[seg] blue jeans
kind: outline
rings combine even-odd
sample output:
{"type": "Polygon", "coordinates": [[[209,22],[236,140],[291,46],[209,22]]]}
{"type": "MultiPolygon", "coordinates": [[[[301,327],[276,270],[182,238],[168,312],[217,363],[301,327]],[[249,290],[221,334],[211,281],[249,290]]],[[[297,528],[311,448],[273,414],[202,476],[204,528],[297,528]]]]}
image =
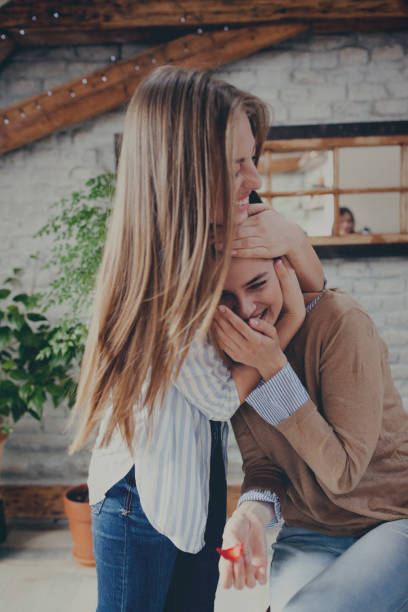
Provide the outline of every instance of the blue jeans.
{"type": "Polygon", "coordinates": [[[401,519],[380,524],[359,538],[330,536],[295,527],[283,526],[273,547],[274,551],[271,567],[270,582],[271,612],[285,611],[293,612],[400,612],[408,610],[408,519],[401,519]]]}
{"type": "Polygon", "coordinates": [[[197,554],[183,553],[165,536],[152,527],[142,509],[134,477],[134,468],[108,491],[104,500],[92,507],[92,526],[98,586],[98,612],[213,612],[218,579],[218,554],[215,548],[221,545],[226,515],[226,484],[219,423],[211,422],[212,436],[210,483],[210,496],[204,548],[197,554]]]}

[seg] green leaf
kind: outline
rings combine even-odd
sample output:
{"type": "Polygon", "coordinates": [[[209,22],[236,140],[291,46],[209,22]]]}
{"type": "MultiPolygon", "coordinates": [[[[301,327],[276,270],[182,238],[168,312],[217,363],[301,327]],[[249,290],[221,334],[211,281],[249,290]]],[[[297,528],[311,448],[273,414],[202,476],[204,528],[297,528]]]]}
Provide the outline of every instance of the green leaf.
{"type": "Polygon", "coordinates": [[[29,313],[28,312],[27,317],[30,321],[47,321],[47,318],[44,316],[38,313],[29,313]]]}
{"type": "Polygon", "coordinates": [[[9,435],[13,430],[13,426],[8,423],[3,423],[0,427],[0,432],[4,434],[9,435]]]}
{"type": "Polygon", "coordinates": [[[13,401],[13,403],[11,407],[11,411],[15,424],[27,411],[27,407],[25,403],[23,402],[18,398],[17,400],[13,401]]]}
{"type": "Polygon", "coordinates": [[[22,326],[24,325],[25,319],[24,315],[21,314],[16,306],[13,305],[8,307],[8,320],[17,327],[18,330],[21,330],[22,326]]]}
{"type": "Polygon", "coordinates": [[[6,298],[10,295],[11,291],[7,289],[0,289],[0,299],[4,299],[6,298]]]}
{"type": "Polygon", "coordinates": [[[30,399],[33,395],[36,389],[35,385],[31,384],[33,383],[26,383],[20,387],[18,393],[20,398],[27,404],[30,399]]]}
{"type": "Polygon", "coordinates": [[[11,342],[13,338],[13,334],[11,329],[7,326],[1,326],[0,329],[0,350],[2,350],[6,348],[11,342]]]}
{"type": "Polygon", "coordinates": [[[22,268],[13,268],[13,273],[16,277],[17,276],[21,275],[22,271],[22,268]]]}
{"type": "Polygon", "coordinates": [[[30,412],[37,420],[41,419],[43,412],[43,406],[46,399],[46,396],[43,390],[38,386],[35,391],[33,396],[29,399],[28,403],[28,407],[30,412]]]}
{"type": "Polygon", "coordinates": [[[21,294],[17,294],[17,295],[13,297],[13,301],[18,302],[20,302],[27,306],[28,303],[30,299],[29,295],[22,293],[21,294]]]}
{"type": "Polygon", "coordinates": [[[17,364],[14,360],[7,360],[2,363],[2,368],[5,372],[6,371],[12,370],[16,368],[17,364]]]}
{"type": "Polygon", "coordinates": [[[14,380],[20,381],[22,380],[26,380],[30,377],[29,373],[24,370],[20,369],[14,369],[9,372],[9,376],[14,380]]]}

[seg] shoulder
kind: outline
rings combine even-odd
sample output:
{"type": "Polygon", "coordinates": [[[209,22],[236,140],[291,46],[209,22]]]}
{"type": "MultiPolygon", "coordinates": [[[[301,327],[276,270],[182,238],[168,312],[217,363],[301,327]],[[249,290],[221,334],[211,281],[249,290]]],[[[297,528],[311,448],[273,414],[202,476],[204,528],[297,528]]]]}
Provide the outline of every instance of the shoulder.
{"type": "Polygon", "coordinates": [[[354,298],[344,292],[334,289],[328,289],[322,297],[308,314],[304,324],[304,330],[305,337],[312,338],[320,345],[326,345],[332,341],[337,343],[350,342],[355,343],[361,340],[366,340],[370,337],[378,339],[378,333],[374,323],[368,314],[354,298]]]}

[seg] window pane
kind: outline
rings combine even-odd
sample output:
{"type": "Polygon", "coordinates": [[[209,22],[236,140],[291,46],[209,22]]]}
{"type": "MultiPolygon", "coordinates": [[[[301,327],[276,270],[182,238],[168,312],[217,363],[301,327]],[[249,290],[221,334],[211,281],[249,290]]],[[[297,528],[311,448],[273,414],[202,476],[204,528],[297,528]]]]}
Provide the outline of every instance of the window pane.
{"type": "Polygon", "coordinates": [[[331,236],[334,219],[334,199],[332,195],[326,195],[275,197],[272,200],[272,204],[275,209],[287,219],[296,223],[310,236],[331,236]]]}
{"type": "Polygon", "coordinates": [[[339,187],[345,189],[350,188],[398,187],[400,184],[400,146],[376,146],[374,147],[347,147],[339,149],[339,187]]]}
{"type": "Polygon", "coordinates": [[[399,233],[400,197],[399,193],[381,193],[379,194],[353,194],[341,195],[339,199],[340,207],[346,207],[351,210],[355,218],[355,232],[363,232],[365,227],[371,233],[399,233]]]}
{"type": "Polygon", "coordinates": [[[322,151],[317,151],[298,152],[280,153],[270,153],[266,152],[261,158],[258,168],[263,179],[262,191],[287,192],[308,190],[322,188],[331,188],[333,185],[333,156],[332,151],[322,151]]]}

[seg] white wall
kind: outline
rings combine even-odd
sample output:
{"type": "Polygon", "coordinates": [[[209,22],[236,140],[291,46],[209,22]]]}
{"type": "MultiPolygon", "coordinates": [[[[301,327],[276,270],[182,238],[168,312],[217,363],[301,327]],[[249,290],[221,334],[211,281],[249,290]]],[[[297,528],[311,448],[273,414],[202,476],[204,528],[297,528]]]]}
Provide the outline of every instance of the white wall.
{"type": "MultiPolygon", "coordinates": [[[[271,105],[276,124],[298,124],[361,121],[406,120],[408,116],[408,36],[403,32],[320,36],[302,36],[219,69],[219,75],[236,85],[259,95],[271,105]]],[[[91,176],[114,169],[114,133],[122,130],[123,111],[119,109],[59,132],[42,140],[0,157],[0,278],[7,277],[13,267],[26,267],[28,288],[41,289],[47,282],[47,273],[35,266],[29,256],[44,245],[32,235],[48,218],[50,204],[79,187],[91,176]]],[[[408,265],[404,257],[362,259],[324,262],[330,286],[339,286],[351,292],[371,314],[390,348],[390,360],[395,380],[408,408],[408,265]]],[[[85,479],[88,460],[87,452],[68,458],[66,454],[67,436],[65,432],[67,410],[48,407],[41,425],[25,417],[8,440],[3,458],[2,479],[7,482],[75,482],[85,479]]],[[[125,58],[143,48],[130,45],[95,46],[28,49],[19,50],[0,71],[0,108],[102,67],[110,61],[110,57],[125,58]]],[[[239,464],[236,450],[232,449],[232,481],[239,479],[239,464]]]]}

